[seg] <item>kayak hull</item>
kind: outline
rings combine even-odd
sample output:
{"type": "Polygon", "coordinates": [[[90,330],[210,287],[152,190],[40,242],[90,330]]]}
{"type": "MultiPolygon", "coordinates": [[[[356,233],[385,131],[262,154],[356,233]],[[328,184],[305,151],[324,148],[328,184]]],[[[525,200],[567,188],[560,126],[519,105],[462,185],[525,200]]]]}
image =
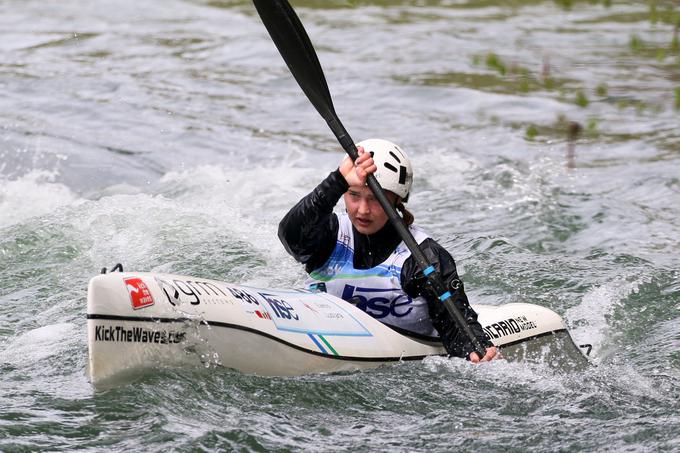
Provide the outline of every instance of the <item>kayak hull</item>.
{"type": "MultiPolygon", "coordinates": [[[[235,285],[213,280],[167,274],[122,272],[97,276],[89,282],[87,311],[89,361],[88,374],[94,386],[116,385],[135,375],[160,367],[207,367],[219,365],[245,373],[270,376],[290,376],[366,369],[401,360],[419,360],[427,356],[446,354],[441,343],[401,335],[351,304],[328,294],[296,290],[274,290],[235,285]]],[[[496,346],[509,345],[503,356],[525,358],[535,353],[526,346],[541,339],[550,342],[558,338],[567,339],[565,349],[580,354],[568,334],[561,318],[549,309],[531,304],[508,304],[498,307],[474,306],[487,335],[496,346]]]]}

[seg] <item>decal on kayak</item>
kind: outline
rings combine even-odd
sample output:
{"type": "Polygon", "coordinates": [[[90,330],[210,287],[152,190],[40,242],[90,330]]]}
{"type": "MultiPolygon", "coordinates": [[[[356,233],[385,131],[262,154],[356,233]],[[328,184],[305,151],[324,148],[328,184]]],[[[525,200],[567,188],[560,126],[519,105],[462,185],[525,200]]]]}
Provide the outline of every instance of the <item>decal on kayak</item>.
{"type": "Polygon", "coordinates": [[[485,326],[483,329],[489,339],[497,339],[509,335],[516,334],[533,329],[538,328],[535,322],[531,321],[525,316],[519,316],[514,318],[509,318],[503,321],[499,321],[495,323],[485,326]]]}
{"type": "Polygon", "coordinates": [[[271,316],[266,310],[266,309],[261,303],[256,296],[240,288],[225,286],[233,297],[240,301],[241,305],[245,313],[255,316],[261,319],[271,320],[271,316]]]}
{"type": "Polygon", "coordinates": [[[137,277],[123,279],[129,295],[132,307],[135,310],[154,305],[154,299],[149,289],[142,279],[137,277]]]}
{"type": "Polygon", "coordinates": [[[310,295],[309,293],[287,294],[258,292],[258,295],[266,302],[260,306],[267,311],[278,330],[305,334],[310,336],[320,349],[324,349],[324,343],[327,350],[333,351],[333,348],[320,336],[373,336],[367,328],[347,311],[335,303],[320,295],[310,295]],[[315,334],[319,339],[313,337],[315,334]]]}
{"type": "Polygon", "coordinates": [[[229,287],[226,287],[229,291],[235,298],[239,299],[247,304],[260,305],[260,303],[255,296],[241,289],[229,287]]]}
{"type": "Polygon", "coordinates": [[[339,355],[335,349],[331,345],[329,341],[321,335],[318,335],[319,339],[315,338],[314,334],[308,334],[308,335],[320,350],[323,354],[332,355],[338,356],[339,355]],[[330,350],[331,354],[327,351],[330,350]]]}
{"type": "Polygon", "coordinates": [[[271,320],[272,319],[268,312],[264,311],[256,310],[254,312],[257,317],[259,318],[271,320]]]}
{"type": "Polygon", "coordinates": [[[176,306],[186,303],[193,305],[197,305],[208,302],[212,303],[214,302],[228,304],[235,304],[227,291],[226,292],[215,283],[203,280],[166,279],[155,277],[156,282],[162,290],[165,295],[167,300],[171,305],[176,306]]]}
{"type": "Polygon", "coordinates": [[[133,327],[129,328],[119,325],[101,325],[95,327],[95,341],[108,342],[137,343],[172,344],[180,343],[186,336],[186,332],[163,330],[151,330],[140,327],[133,327]]]}

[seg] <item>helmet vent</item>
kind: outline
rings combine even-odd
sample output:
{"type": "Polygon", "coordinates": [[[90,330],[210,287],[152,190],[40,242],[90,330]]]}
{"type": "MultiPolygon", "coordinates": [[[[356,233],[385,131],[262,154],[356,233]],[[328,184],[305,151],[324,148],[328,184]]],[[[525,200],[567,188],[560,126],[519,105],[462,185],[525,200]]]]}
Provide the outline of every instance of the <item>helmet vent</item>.
{"type": "Polygon", "coordinates": [[[390,151],[389,153],[397,162],[401,163],[401,160],[399,158],[394,152],[390,151]]]}
{"type": "Polygon", "coordinates": [[[399,172],[396,167],[395,167],[391,164],[385,161],[384,166],[385,167],[396,173],[398,173],[399,172]]]}
{"type": "Polygon", "coordinates": [[[400,166],[399,183],[400,184],[404,184],[406,183],[407,175],[407,169],[404,165],[400,166]]]}

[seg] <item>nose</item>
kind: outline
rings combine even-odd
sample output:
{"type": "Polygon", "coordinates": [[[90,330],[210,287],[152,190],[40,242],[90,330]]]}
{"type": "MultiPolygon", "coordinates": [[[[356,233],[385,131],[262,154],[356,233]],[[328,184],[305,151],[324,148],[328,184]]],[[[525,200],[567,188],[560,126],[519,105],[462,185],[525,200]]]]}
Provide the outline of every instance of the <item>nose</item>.
{"type": "Polygon", "coordinates": [[[368,215],[370,212],[370,205],[369,203],[365,198],[361,198],[358,208],[358,213],[362,215],[368,215]]]}

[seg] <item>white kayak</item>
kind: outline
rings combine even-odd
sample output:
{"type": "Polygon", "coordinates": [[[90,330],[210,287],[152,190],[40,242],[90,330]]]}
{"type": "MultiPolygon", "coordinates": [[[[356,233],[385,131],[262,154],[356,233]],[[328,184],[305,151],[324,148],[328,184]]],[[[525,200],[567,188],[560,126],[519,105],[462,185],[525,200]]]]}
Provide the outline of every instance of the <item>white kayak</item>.
{"type": "MultiPolygon", "coordinates": [[[[245,373],[273,376],[288,376],[364,369],[402,360],[419,360],[427,356],[446,354],[441,343],[405,336],[388,327],[346,301],[325,293],[302,290],[273,290],[231,284],[202,278],[143,272],[116,272],[93,277],[89,283],[87,313],[89,360],[89,375],[93,385],[113,385],[150,369],[168,366],[203,366],[213,363],[245,373]]],[[[560,316],[545,307],[521,302],[497,306],[473,305],[485,332],[506,358],[521,357],[537,352],[546,355],[545,342],[558,343],[560,354],[582,355],[572,341],[560,316]]]]}

